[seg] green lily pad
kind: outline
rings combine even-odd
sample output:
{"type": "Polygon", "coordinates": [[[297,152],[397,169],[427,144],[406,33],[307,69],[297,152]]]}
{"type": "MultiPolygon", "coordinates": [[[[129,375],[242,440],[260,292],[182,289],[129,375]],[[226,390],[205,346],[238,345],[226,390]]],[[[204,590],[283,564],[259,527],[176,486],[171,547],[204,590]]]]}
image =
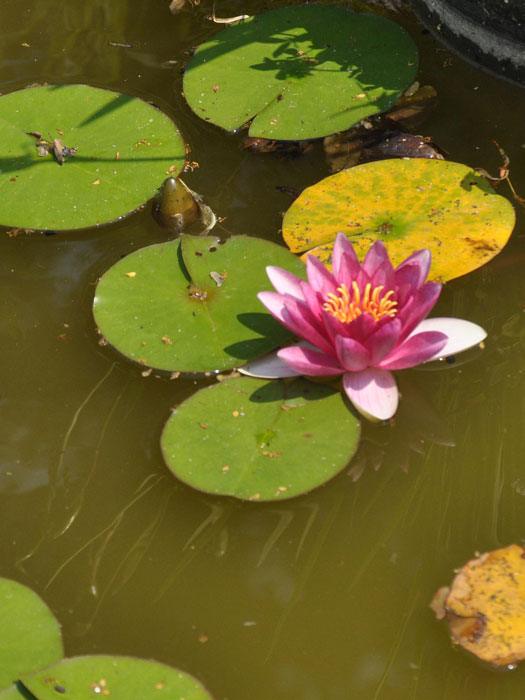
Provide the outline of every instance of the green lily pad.
{"type": "Polygon", "coordinates": [[[0,579],[0,688],[7,688],[23,674],[28,674],[46,667],[63,656],[63,650],[60,627],[57,621],[49,609],[36,593],[20,583],[6,579],[0,579]]]}
{"type": "Polygon", "coordinates": [[[387,110],[413,81],[417,70],[417,49],[409,35],[398,25],[382,17],[366,14],[357,14],[340,7],[321,5],[305,5],[280,8],[257,16],[223,30],[198,48],[188,65],[184,78],[184,94],[192,110],[202,118],[228,130],[235,130],[251,120],[249,135],[256,137],[289,140],[317,138],[347,129],[366,117],[387,110]]]}
{"type": "Polygon", "coordinates": [[[64,230],[94,226],[120,218],[136,209],[153,196],[169,173],[175,175],[181,170],[184,162],[184,144],[177,129],[169,117],[151,105],[135,97],[84,85],[32,87],[0,96],[0,224],[23,228],[64,230]],[[77,150],[73,155],[58,155],[53,145],[56,139],[62,147],[77,150]]]}
{"type": "Polygon", "coordinates": [[[291,336],[267,312],[256,296],[257,292],[269,288],[265,267],[272,264],[288,269],[298,275],[304,275],[304,265],[284,247],[259,239],[243,236],[232,237],[221,246],[214,237],[182,236],[181,240],[142,248],[119,261],[104,274],[97,286],[94,303],[94,317],[100,331],[110,344],[126,356],[146,366],[169,371],[197,372],[228,369],[239,365],[288,341],[291,336]]]}
{"type": "Polygon", "coordinates": [[[356,451],[360,433],[360,423],[347,406],[340,392],[329,386],[298,379],[291,382],[258,380],[241,377],[229,379],[199,391],[180,405],[167,422],[161,438],[161,445],[165,461],[170,469],[180,480],[201,491],[255,501],[281,500],[306,493],[328,481],[346,466],[356,451]]]}
{"type": "Polygon", "coordinates": [[[447,161],[423,159],[392,159],[360,165],[337,173],[304,190],[287,211],[283,221],[283,238],[293,252],[314,255],[329,265],[337,232],[344,232],[362,257],[376,239],[384,241],[393,263],[398,264],[413,251],[427,247],[432,253],[431,279],[445,281],[463,275],[485,264],[501,251],[511,235],[515,221],[514,208],[508,200],[495,192],[486,180],[467,166],[447,161]]]}
{"type": "Polygon", "coordinates": [[[146,700],[164,698],[168,700],[211,700],[211,696],[197,680],[188,674],[160,663],[128,657],[110,656],[101,656],[76,657],[62,660],[57,664],[32,676],[22,678],[23,684],[40,700],[55,700],[59,697],[71,698],[75,700],[92,700],[96,697],[108,697],[112,700],[146,700]]]}

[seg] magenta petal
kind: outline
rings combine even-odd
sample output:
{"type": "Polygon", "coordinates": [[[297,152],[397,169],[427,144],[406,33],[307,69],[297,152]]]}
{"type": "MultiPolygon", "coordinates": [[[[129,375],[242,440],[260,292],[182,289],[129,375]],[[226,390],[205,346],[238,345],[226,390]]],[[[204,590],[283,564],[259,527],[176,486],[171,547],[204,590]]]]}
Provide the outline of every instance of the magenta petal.
{"type": "Polygon", "coordinates": [[[314,291],[305,281],[301,285],[301,290],[305,301],[313,317],[322,325],[322,317],[324,313],[322,306],[323,301],[319,294],[314,291]]]}
{"type": "Polygon", "coordinates": [[[398,342],[402,325],[400,319],[393,319],[384,324],[376,331],[369,336],[366,343],[370,353],[370,365],[374,366],[377,365],[391,352],[398,342]]]}
{"type": "Polygon", "coordinates": [[[284,325],[287,325],[283,317],[284,305],[284,297],[276,292],[261,292],[256,295],[261,302],[274,317],[284,325]]]}
{"type": "Polygon", "coordinates": [[[392,417],[397,410],[399,397],[396,383],[392,374],[385,370],[374,368],[368,368],[360,372],[348,372],[343,375],[343,387],[348,397],[357,410],[366,417],[378,420],[386,420],[392,417]]]}
{"type": "Polygon", "coordinates": [[[447,337],[444,333],[438,332],[430,331],[420,333],[413,335],[404,342],[385,359],[381,362],[379,366],[384,369],[391,370],[398,370],[416,366],[425,362],[438,355],[447,343],[447,337]]]}
{"type": "Polygon", "coordinates": [[[342,374],[344,370],[339,364],[336,359],[324,353],[298,346],[289,346],[278,351],[277,356],[298,373],[308,376],[333,376],[342,374]]]}
{"type": "Polygon", "coordinates": [[[284,296],[274,292],[260,292],[257,296],[261,302],[276,319],[285,327],[299,338],[303,339],[320,348],[325,351],[331,351],[332,346],[322,333],[315,328],[315,320],[310,313],[308,308],[305,304],[290,296],[284,296]]]}
{"type": "Polygon", "coordinates": [[[383,242],[378,240],[374,242],[374,243],[368,251],[362,265],[363,269],[371,279],[374,278],[374,286],[384,282],[383,280],[375,282],[376,275],[389,276],[393,273],[393,268],[388,255],[387,250],[383,242]]]}
{"type": "Polygon", "coordinates": [[[335,347],[335,341],[338,336],[349,337],[355,337],[354,334],[348,332],[350,324],[345,324],[327,312],[323,312],[322,319],[325,335],[330,341],[333,347],[335,347]]]}
{"type": "Polygon", "coordinates": [[[346,284],[350,289],[351,282],[355,279],[360,268],[360,264],[352,244],[343,233],[338,233],[335,242],[332,257],[332,262],[333,274],[339,284],[346,284]]]}
{"type": "Polygon", "coordinates": [[[400,272],[407,266],[412,266],[418,273],[415,280],[417,287],[421,286],[428,276],[431,263],[431,252],[427,249],[423,249],[415,252],[402,262],[396,269],[396,276],[400,272]]]}
{"type": "Polygon", "coordinates": [[[345,335],[352,337],[364,344],[372,333],[377,329],[377,322],[367,313],[366,313],[359,316],[353,321],[348,324],[347,323],[345,335]]]}
{"type": "Polygon", "coordinates": [[[394,285],[396,289],[396,296],[398,303],[398,307],[400,310],[404,307],[408,300],[416,294],[420,286],[419,282],[420,278],[420,269],[415,265],[407,265],[401,269],[396,271],[394,277],[394,285]]]}
{"type": "Polygon", "coordinates": [[[318,321],[311,313],[307,305],[303,302],[298,301],[292,297],[289,296],[284,298],[285,309],[283,311],[284,324],[299,337],[307,341],[316,347],[325,352],[331,353],[333,349],[330,339],[326,337],[323,326],[318,321]]]}
{"type": "Polygon", "coordinates": [[[442,288],[440,283],[430,282],[423,285],[409,301],[401,311],[399,316],[403,323],[402,338],[406,338],[429,313],[438,301],[442,288]]]}
{"type": "Polygon", "coordinates": [[[301,287],[301,280],[293,274],[286,270],[275,266],[267,266],[266,272],[272,284],[278,293],[283,294],[288,294],[303,301],[303,295],[301,287]]]}
{"type": "Polygon", "coordinates": [[[308,255],[306,265],[308,281],[313,290],[320,293],[324,298],[329,293],[336,293],[337,284],[333,276],[327,268],[315,257],[311,255],[308,255]]]}
{"type": "Polygon", "coordinates": [[[352,372],[358,372],[366,368],[370,362],[370,356],[368,350],[362,345],[354,339],[338,336],[336,339],[335,345],[338,359],[345,370],[352,372]]]}

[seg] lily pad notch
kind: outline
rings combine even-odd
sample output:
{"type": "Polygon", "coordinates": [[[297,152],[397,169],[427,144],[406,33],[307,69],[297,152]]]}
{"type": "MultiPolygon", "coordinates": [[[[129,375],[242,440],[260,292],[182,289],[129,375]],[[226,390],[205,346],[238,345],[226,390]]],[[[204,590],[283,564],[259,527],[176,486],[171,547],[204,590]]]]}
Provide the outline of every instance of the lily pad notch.
{"type": "Polygon", "coordinates": [[[184,94],[192,110],[200,117],[232,132],[250,122],[249,135],[268,139],[293,140],[318,138],[347,129],[366,117],[388,110],[413,81],[418,67],[417,48],[409,35],[397,24],[383,17],[352,12],[339,6],[311,5],[285,7],[270,11],[223,30],[198,48],[188,65],[184,77],[184,94]]]}
{"type": "Polygon", "coordinates": [[[177,175],[184,165],[185,155],[184,143],[176,126],[168,116],[152,105],[136,97],[80,84],[31,87],[0,96],[0,225],[39,230],[67,230],[91,227],[117,220],[134,211],[154,196],[168,175],[177,175]]]}

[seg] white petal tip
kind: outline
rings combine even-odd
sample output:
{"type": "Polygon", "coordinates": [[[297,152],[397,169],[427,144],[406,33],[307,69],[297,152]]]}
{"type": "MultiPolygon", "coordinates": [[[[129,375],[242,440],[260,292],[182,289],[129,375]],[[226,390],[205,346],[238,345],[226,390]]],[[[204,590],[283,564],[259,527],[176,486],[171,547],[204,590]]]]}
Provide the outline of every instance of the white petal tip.
{"type": "Polygon", "coordinates": [[[487,337],[487,332],[481,326],[466,320],[454,318],[428,318],[420,323],[413,333],[424,331],[437,331],[445,334],[449,337],[443,349],[428,361],[440,359],[453,355],[482,344],[487,337]]]}
{"type": "Polygon", "coordinates": [[[376,422],[388,420],[394,416],[398,407],[399,395],[396,383],[392,374],[388,371],[373,368],[369,368],[360,372],[347,372],[343,378],[343,387],[348,397],[358,412],[369,420],[376,422]]]}
{"type": "Polygon", "coordinates": [[[238,369],[239,373],[251,377],[265,379],[277,379],[301,376],[299,373],[292,369],[277,356],[275,352],[255,360],[246,364],[238,369]]]}

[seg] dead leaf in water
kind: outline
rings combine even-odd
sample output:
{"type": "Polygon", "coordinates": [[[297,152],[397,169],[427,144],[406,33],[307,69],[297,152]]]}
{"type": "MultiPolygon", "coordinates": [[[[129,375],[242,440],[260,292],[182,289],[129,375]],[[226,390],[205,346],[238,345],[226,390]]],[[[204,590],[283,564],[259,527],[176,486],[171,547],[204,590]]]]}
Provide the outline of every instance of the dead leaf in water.
{"type": "Polygon", "coordinates": [[[509,666],[525,659],[525,548],[520,545],[512,545],[483,554],[466,563],[458,572],[449,589],[439,589],[430,605],[439,619],[447,618],[453,641],[482,660],[497,666],[509,666]]]}

